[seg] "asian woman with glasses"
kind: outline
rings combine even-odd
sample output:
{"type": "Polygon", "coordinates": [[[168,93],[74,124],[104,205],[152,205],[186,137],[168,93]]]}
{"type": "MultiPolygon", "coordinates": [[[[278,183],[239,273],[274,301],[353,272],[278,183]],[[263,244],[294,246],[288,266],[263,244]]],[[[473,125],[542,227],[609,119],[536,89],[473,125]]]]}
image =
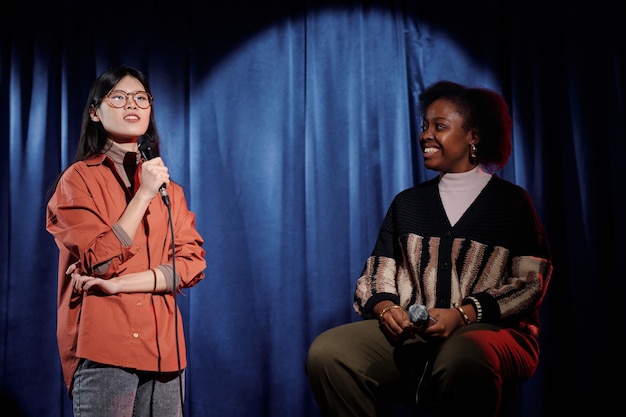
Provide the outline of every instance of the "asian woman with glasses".
{"type": "Polygon", "coordinates": [[[136,68],[118,67],[102,73],[92,85],[84,111],[78,149],[74,160],[57,179],[48,202],[46,227],[59,247],[57,338],[64,378],[75,416],[121,417],[146,416],[178,417],[183,413],[183,380],[186,361],[182,319],[175,301],[176,292],[193,286],[203,279],[206,265],[203,239],[195,228],[195,214],[189,210],[182,187],[170,179],[167,167],[158,155],[159,141],[153,110],[153,98],[147,78],[136,68]],[[150,138],[155,157],[147,158],[138,150],[139,137],[150,138]],[[157,197],[161,187],[166,187],[170,206],[157,197]]]}

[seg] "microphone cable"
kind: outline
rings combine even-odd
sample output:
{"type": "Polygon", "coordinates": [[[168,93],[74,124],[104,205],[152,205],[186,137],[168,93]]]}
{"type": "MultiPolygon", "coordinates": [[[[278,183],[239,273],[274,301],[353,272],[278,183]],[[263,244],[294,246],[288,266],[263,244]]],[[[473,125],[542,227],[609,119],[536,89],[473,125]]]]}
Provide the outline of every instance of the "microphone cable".
{"type": "MultiPolygon", "coordinates": [[[[178,310],[177,296],[178,282],[176,271],[175,260],[176,249],[175,244],[175,236],[172,216],[169,197],[165,188],[165,183],[158,189],[163,202],[167,208],[168,214],[168,218],[172,243],[172,254],[173,284],[175,338],[178,366],[179,391],[180,397],[182,417],[184,417],[184,400],[182,374],[181,363],[181,358],[179,345],[178,310]]],[[[159,156],[155,141],[148,133],[140,136],[137,140],[138,149],[144,159],[149,160],[159,156]]]]}
{"type": "Polygon", "coordinates": [[[420,403],[420,390],[425,379],[426,375],[429,365],[429,361],[426,361],[420,378],[417,385],[415,397],[415,401],[416,409],[419,409],[420,403]]]}
{"type": "Polygon", "coordinates": [[[180,400],[182,417],[185,417],[184,404],[184,397],[182,375],[180,350],[179,346],[178,311],[177,295],[178,281],[175,263],[175,237],[171,209],[169,199],[163,198],[163,200],[167,208],[172,244],[172,264],[174,285],[173,286],[174,310],[175,318],[174,316],[175,340],[177,356],[178,371],[179,391],[180,400]]]}

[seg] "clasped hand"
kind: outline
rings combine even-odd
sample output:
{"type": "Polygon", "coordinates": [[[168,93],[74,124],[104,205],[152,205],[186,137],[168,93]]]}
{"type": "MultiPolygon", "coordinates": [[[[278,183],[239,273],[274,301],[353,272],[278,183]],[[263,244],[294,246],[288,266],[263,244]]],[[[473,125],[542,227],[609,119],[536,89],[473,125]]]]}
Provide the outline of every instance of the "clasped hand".
{"type": "Polygon", "coordinates": [[[78,268],[78,262],[72,264],[67,268],[66,273],[71,279],[71,284],[74,291],[80,294],[85,293],[93,289],[97,289],[108,295],[117,294],[117,283],[112,280],[107,280],[92,276],[81,274],[78,268]]]}
{"type": "Polygon", "coordinates": [[[410,321],[408,313],[404,308],[394,308],[386,312],[380,319],[380,325],[384,333],[392,339],[397,340],[413,337],[416,334],[433,337],[446,338],[460,326],[458,312],[452,308],[434,308],[429,310],[429,315],[438,321],[434,323],[430,322],[423,325],[416,325],[410,321]]]}

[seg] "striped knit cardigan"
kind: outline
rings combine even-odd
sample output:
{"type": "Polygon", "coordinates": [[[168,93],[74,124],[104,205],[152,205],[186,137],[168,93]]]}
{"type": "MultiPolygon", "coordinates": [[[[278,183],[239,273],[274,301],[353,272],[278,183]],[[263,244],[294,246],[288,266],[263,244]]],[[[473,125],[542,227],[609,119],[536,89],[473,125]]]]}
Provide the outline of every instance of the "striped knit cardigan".
{"type": "Polygon", "coordinates": [[[538,310],[545,295],[553,268],[549,245],[542,225],[528,193],[522,188],[493,174],[489,182],[455,225],[450,225],[439,195],[437,177],[399,193],[394,199],[383,221],[374,249],[357,281],[354,302],[355,311],[365,318],[371,318],[374,305],[383,300],[390,300],[406,308],[415,303],[423,304],[427,307],[448,308],[454,303],[465,304],[472,303],[480,308],[481,321],[508,327],[522,327],[537,335],[539,330],[539,317],[538,310]]]}

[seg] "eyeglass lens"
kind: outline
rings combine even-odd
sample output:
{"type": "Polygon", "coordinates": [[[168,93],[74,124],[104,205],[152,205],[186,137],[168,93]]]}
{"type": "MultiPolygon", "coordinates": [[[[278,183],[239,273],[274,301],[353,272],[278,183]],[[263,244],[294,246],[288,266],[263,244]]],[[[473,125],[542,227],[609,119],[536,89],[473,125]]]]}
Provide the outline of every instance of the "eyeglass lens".
{"type": "Polygon", "coordinates": [[[127,104],[129,96],[132,97],[137,106],[143,109],[148,108],[151,104],[152,99],[150,95],[146,92],[142,91],[131,93],[127,93],[123,91],[119,90],[115,90],[110,92],[107,96],[109,102],[113,107],[118,108],[124,107],[127,104]]]}

